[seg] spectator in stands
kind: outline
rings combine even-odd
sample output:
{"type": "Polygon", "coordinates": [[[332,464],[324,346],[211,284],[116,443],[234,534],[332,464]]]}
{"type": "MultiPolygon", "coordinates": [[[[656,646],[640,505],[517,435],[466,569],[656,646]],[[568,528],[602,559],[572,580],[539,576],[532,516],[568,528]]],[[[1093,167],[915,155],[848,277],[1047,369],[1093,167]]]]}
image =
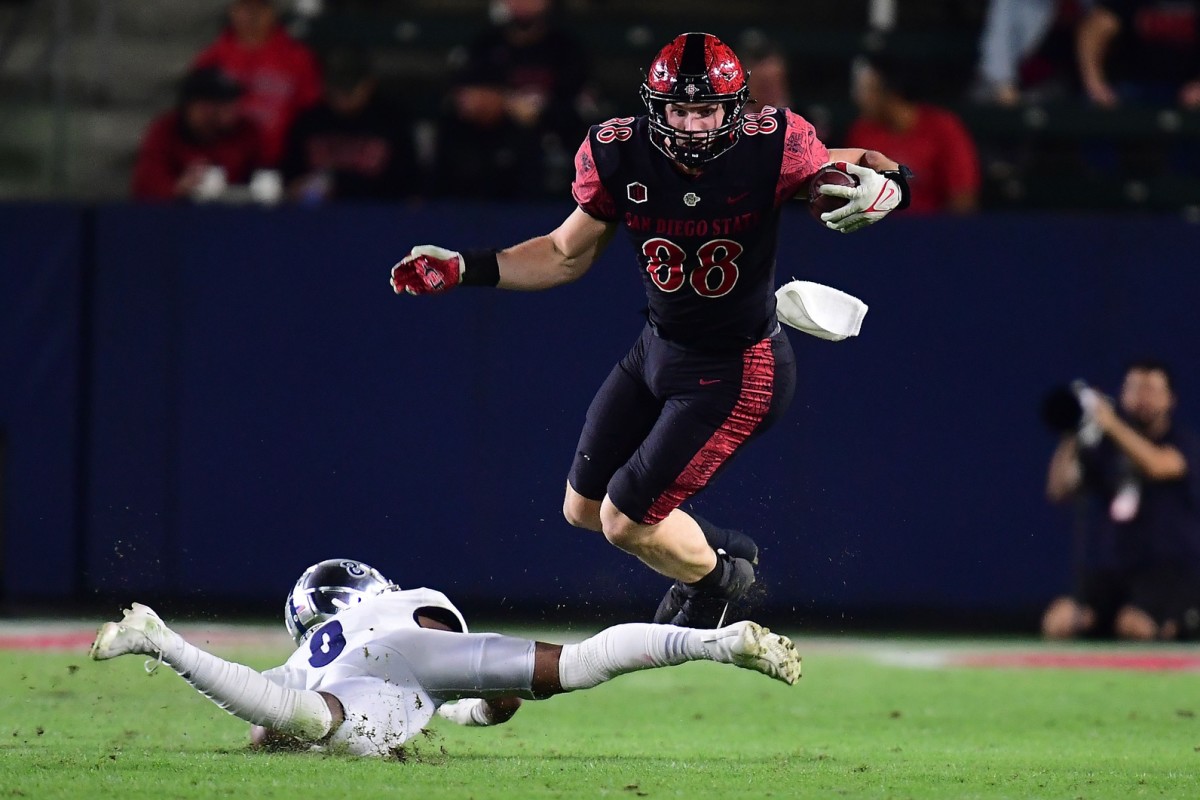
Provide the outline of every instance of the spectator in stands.
{"type": "Polygon", "coordinates": [[[290,130],[281,169],[289,198],[300,202],[319,203],[329,200],[392,200],[417,192],[414,145],[406,117],[379,95],[377,78],[369,54],[359,49],[340,49],[329,53],[324,62],[325,90],[323,100],[299,116],[290,130]]]}
{"type": "Polygon", "coordinates": [[[321,95],[321,80],[316,58],[306,45],[293,38],[282,28],[273,0],[232,0],[228,10],[228,25],[216,40],[196,58],[193,66],[219,66],[247,88],[241,100],[242,110],[259,125],[265,138],[268,163],[273,166],[281,159],[288,129],[298,114],[318,101],[321,95]]]}
{"type": "Polygon", "coordinates": [[[743,67],[749,72],[750,101],[746,106],[746,112],[759,112],[764,105],[779,108],[792,107],[792,101],[787,58],[783,50],[775,43],[759,34],[745,36],[737,49],[741,57],[743,67]]]}
{"type": "Polygon", "coordinates": [[[520,176],[520,186],[488,189],[479,177],[473,190],[464,185],[446,187],[451,191],[464,190],[471,194],[510,196],[514,194],[556,195],[567,189],[573,176],[572,157],[575,144],[586,132],[585,120],[594,116],[591,92],[587,89],[589,62],[581,44],[553,20],[550,0],[498,0],[493,4],[495,21],[468,46],[457,71],[452,110],[439,133],[439,165],[454,168],[459,158],[475,163],[492,162],[491,167],[520,176]],[[495,147],[497,154],[472,152],[495,147]]]}
{"type": "Polygon", "coordinates": [[[1091,7],[1093,0],[990,0],[980,41],[980,55],[975,100],[1006,106],[1017,105],[1025,95],[1034,94],[1041,99],[1058,96],[1073,96],[1078,92],[1075,47],[1076,30],[1086,10],[1091,7]]]}
{"type": "Polygon", "coordinates": [[[1128,366],[1116,410],[1110,400],[1091,388],[1077,387],[1080,425],[1064,434],[1050,461],[1046,494],[1053,503],[1080,496],[1085,503],[1099,500],[1099,512],[1083,517],[1086,529],[1081,532],[1088,552],[1082,556],[1075,595],[1056,598],[1043,615],[1043,635],[1057,639],[1085,635],[1111,635],[1134,640],[1171,639],[1196,636],[1200,629],[1200,480],[1200,437],[1172,419],[1176,401],[1171,370],[1159,360],[1139,360],[1128,366]]]}
{"type": "Polygon", "coordinates": [[[540,180],[543,156],[539,142],[505,112],[506,88],[495,74],[462,75],[451,94],[451,106],[439,121],[433,172],[437,180],[431,184],[431,191],[441,194],[482,199],[540,196],[544,193],[540,180]]]}
{"type": "Polygon", "coordinates": [[[1100,107],[1113,108],[1122,103],[1157,106],[1177,106],[1190,110],[1200,109],[1200,0],[1097,0],[1083,21],[1078,32],[1078,54],[1080,75],[1087,98],[1100,107]]]}
{"type": "Polygon", "coordinates": [[[139,200],[168,200],[189,198],[220,191],[226,184],[247,183],[255,169],[262,165],[264,157],[264,141],[257,126],[239,112],[238,101],[244,90],[237,82],[216,67],[194,69],[181,82],[177,107],[151,122],[140,148],[132,178],[132,196],[139,200]]]}
{"type": "Polygon", "coordinates": [[[948,212],[963,214],[977,210],[981,178],[978,154],[971,136],[959,118],[951,111],[918,101],[900,62],[881,56],[857,59],[854,70],[854,99],[860,110],[860,117],[853,122],[845,137],[846,146],[878,150],[909,166],[914,172],[914,188],[910,213],[948,212]]]}

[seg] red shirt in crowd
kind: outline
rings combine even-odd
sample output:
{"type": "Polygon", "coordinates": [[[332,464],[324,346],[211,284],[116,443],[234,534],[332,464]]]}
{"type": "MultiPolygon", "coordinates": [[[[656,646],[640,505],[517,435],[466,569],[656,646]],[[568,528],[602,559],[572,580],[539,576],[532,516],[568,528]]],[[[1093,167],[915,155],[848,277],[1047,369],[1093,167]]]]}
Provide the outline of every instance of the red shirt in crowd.
{"type": "Polygon", "coordinates": [[[223,167],[229,184],[247,183],[255,169],[263,166],[263,139],[254,124],[244,119],[229,133],[217,140],[207,143],[194,142],[184,135],[178,110],[173,110],[158,117],[151,124],[141,144],[133,172],[131,191],[134,198],[140,200],[169,200],[175,198],[175,188],[181,176],[194,164],[223,167]]]}
{"type": "Polygon", "coordinates": [[[238,103],[242,111],[258,124],[264,136],[267,162],[272,166],[282,157],[288,129],[298,113],[315,104],[322,95],[322,83],[316,58],[306,46],[278,28],[268,40],[260,46],[252,49],[243,44],[228,30],[224,31],[215,42],[198,55],[192,67],[218,66],[244,86],[245,92],[238,103]]]}
{"type": "Polygon", "coordinates": [[[913,169],[912,198],[908,213],[930,213],[945,210],[951,197],[960,194],[978,192],[981,180],[977,150],[969,133],[957,115],[947,110],[923,104],[917,106],[916,122],[908,131],[900,132],[861,118],[852,124],[845,139],[845,146],[876,150],[913,169]]]}

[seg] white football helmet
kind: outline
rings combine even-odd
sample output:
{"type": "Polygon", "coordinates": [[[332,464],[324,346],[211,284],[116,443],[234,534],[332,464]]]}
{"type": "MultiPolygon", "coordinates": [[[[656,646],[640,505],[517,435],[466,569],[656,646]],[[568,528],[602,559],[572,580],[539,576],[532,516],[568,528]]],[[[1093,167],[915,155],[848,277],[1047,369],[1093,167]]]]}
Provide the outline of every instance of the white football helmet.
{"type": "Polygon", "coordinates": [[[297,645],[301,644],[313,630],[338,613],[368,597],[400,589],[375,569],[360,561],[348,559],[330,559],[310,566],[299,578],[289,594],[285,606],[285,624],[297,645]]]}

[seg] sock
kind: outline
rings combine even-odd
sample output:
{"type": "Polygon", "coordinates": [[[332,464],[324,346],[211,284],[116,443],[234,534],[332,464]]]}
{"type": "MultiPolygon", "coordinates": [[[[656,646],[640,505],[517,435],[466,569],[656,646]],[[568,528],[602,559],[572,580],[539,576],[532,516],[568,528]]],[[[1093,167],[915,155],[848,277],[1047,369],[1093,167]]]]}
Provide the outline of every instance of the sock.
{"type": "Polygon", "coordinates": [[[709,546],[716,550],[723,550],[732,556],[744,558],[757,566],[758,560],[758,547],[750,537],[740,531],[718,527],[705,518],[698,515],[694,512],[688,511],[688,515],[692,517],[700,528],[709,546]]]}
{"type": "Polygon", "coordinates": [[[731,567],[728,557],[723,557],[718,553],[716,564],[712,571],[697,581],[685,584],[700,594],[709,595],[719,595],[726,579],[726,573],[731,567]]]}
{"type": "Polygon", "coordinates": [[[689,510],[688,513],[698,525],[703,533],[708,544],[715,550],[725,549],[728,552],[729,543],[731,531],[716,526],[706,519],[689,510]]]}
{"type": "Polygon", "coordinates": [[[149,635],[161,653],[161,658],[195,688],[223,709],[242,720],[308,741],[322,739],[332,729],[332,715],[325,699],[317,691],[288,689],[272,682],[251,667],[227,661],[195,647],[163,625],[149,635]]]}
{"type": "Polygon", "coordinates": [[[704,641],[705,631],[668,625],[641,623],[629,623],[611,627],[577,644],[564,645],[559,664],[560,683],[565,691],[591,688],[626,673],[651,668],[677,665],[692,661],[714,659],[704,641]]]}

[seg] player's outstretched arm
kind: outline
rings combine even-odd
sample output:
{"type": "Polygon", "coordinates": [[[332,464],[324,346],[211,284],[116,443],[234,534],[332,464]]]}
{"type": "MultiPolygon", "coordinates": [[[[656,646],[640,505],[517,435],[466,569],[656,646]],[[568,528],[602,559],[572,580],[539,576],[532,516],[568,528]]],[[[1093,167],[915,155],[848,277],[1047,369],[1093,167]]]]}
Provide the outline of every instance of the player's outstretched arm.
{"type": "Polygon", "coordinates": [[[616,224],[595,219],[578,208],[553,232],[527,241],[498,253],[500,269],[500,288],[519,290],[539,290],[571,282],[581,277],[602,253],[616,229],[616,224]]]}
{"type": "Polygon", "coordinates": [[[558,228],[551,232],[498,252],[490,250],[469,251],[462,253],[431,245],[417,246],[391,270],[391,285],[397,294],[421,295],[442,293],[460,285],[487,286],[516,290],[541,290],[574,281],[583,275],[610,241],[616,225],[595,219],[577,208],[558,228]]]}

